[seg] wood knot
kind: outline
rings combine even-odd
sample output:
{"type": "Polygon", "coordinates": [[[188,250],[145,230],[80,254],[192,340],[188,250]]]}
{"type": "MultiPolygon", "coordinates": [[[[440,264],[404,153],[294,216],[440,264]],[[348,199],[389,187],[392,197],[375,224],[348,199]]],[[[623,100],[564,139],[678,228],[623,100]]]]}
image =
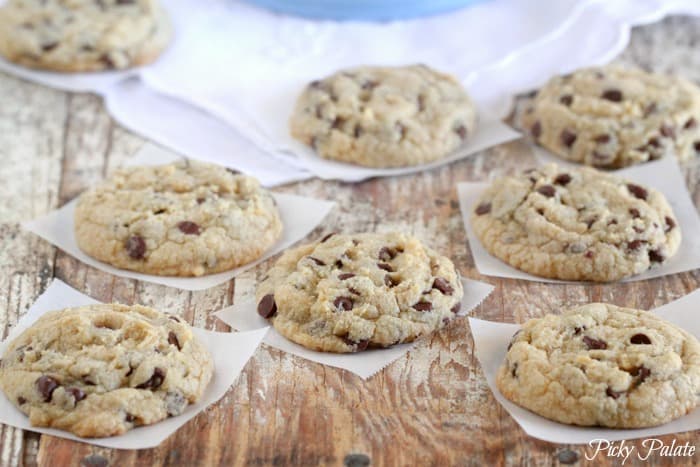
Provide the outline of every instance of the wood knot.
{"type": "Polygon", "coordinates": [[[560,463],[563,464],[572,464],[578,461],[578,455],[576,452],[569,449],[565,449],[560,451],[557,456],[560,463]]]}
{"type": "Polygon", "coordinates": [[[109,463],[108,459],[100,455],[95,454],[84,457],[79,464],[83,467],[108,467],[109,463]]]}
{"type": "Polygon", "coordinates": [[[352,453],[345,456],[344,461],[344,467],[368,467],[370,464],[370,459],[368,455],[360,453],[352,453]]]}

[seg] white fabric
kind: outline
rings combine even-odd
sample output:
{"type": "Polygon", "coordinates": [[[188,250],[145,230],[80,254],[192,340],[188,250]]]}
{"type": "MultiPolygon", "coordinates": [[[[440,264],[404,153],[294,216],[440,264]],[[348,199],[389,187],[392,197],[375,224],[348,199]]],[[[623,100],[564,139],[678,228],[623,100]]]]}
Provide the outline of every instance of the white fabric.
{"type": "Polygon", "coordinates": [[[553,74],[609,61],[627,45],[630,26],[654,21],[670,13],[700,15],[700,1],[688,0],[487,0],[449,14],[420,19],[383,23],[317,21],[275,14],[236,0],[162,0],[174,20],[176,35],[174,42],[157,63],[134,72],[67,75],[25,70],[0,61],[1,69],[50,86],[72,90],[90,90],[110,97],[108,107],[123,124],[166,146],[187,152],[190,157],[217,158],[229,165],[247,163],[248,172],[260,177],[267,186],[311,176],[302,167],[319,175],[312,165],[287,153],[300,150],[289,139],[286,124],[295,97],[305,83],[343,67],[365,64],[400,64],[422,62],[459,76],[488,118],[505,114],[512,94],[539,85],[553,74]],[[124,76],[140,76],[125,86],[115,84],[124,76]],[[221,122],[205,119],[199,109],[205,110],[221,122]],[[279,169],[270,177],[270,160],[279,169]],[[171,127],[198,131],[166,131],[171,127]],[[167,125],[155,116],[167,116],[167,125]],[[164,96],[181,100],[177,104],[164,96]],[[258,149],[253,149],[247,141],[253,142],[258,149]]]}

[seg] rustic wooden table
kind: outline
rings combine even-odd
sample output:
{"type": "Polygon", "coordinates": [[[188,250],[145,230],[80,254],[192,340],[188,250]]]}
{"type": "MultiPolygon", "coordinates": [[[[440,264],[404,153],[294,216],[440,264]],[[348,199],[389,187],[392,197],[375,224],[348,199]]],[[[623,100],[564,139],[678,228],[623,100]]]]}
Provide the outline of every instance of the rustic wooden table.
{"type": "MultiPolygon", "coordinates": [[[[0,425],[0,465],[94,466],[157,465],[325,464],[354,466],[375,465],[474,465],[584,463],[593,450],[583,446],[554,445],[528,437],[494,399],[481,372],[465,317],[420,343],[407,355],[367,381],[346,372],[306,361],[264,346],[258,350],[226,397],[196,417],[156,449],[140,451],[109,450],[0,425]]],[[[226,332],[228,328],[210,314],[233,302],[235,281],[208,290],[192,293],[111,276],[83,264],[20,227],[20,222],[43,214],[64,204],[130,157],[145,141],[112,121],[97,96],[59,92],[0,73],[0,223],[0,336],[4,336],[55,276],[99,300],[143,304],[181,314],[193,325],[226,332]]],[[[459,213],[455,185],[460,181],[483,180],[490,174],[508,172],[534,164],[527,144],[518,141],[498,146],[469,159],[417,175],[346,184],[315,180],[286,186],[278,190],[337,200],[339,206],[309,238],[316,238],[329,231],[359,231],[394,228],[412,232],[454,260],[464,276],[492,283],[498,288],[473,314],[480,318],[517,323],[571,305],[597,301],[642,308],[655,308],[700,287],[700,270],[642,282],[607,285],[556,285],[483,277],[475,269],[459,213]]],[[[631,44],[618,60],[659,71],[680,73],[700,83],[700,19],[676,17],[633,30],[631,44]]],[[[700,159],[685,167],[687,182],[696,204],[700,206],[700,159]]],[[[700,431],[662,437],[666,443],[697,443],[700,431]]],[[[270,263],[240,278],[252,282],[270,263]]],[[[654,464],[672,463],[675,459],[652,456],[654,464]]],[[[595,463],[615,463],[600,455],[595,463]]],[[[698,463],[700,455],[685,461],[698,463]]],[[[627,465],[641,462],[631,458],[627,465]]]]}

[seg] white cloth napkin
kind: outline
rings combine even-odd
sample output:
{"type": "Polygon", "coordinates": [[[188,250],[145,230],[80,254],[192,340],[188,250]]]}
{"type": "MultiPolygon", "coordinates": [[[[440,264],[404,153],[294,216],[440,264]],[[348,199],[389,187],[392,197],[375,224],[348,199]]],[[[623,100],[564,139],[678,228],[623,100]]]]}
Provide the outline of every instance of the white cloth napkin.
{"type": "Polygon", "coordinates": [[[631,26],[659,19],[669,13],[700,15],[700,3],[696,0],[488,0],[448,14],[413,20],[379,23],[317,21],[276,14],[235,0],[162,0],[173,18],[176,34],[173,44],[155,64],[123,75],[142,78],[115,92],[113,88],[123,76],[113,73],[69,75],[24,70],[0,60],[0,69],[50,86],[72,90],[88,90],[113,96],[107,104],[122,124],[166,146],[181,150],[188,147],[188,157],[217,159],[222,164],[240,163],[247,153],[249,173],[266,175],[271,155],[283,158],[275,175],[266,184],[284,183],[309,176],[289,167],[310,167],[284,151],[290,151],[286,123],[294,98],[305,83],[344,67],[366,64],[400,64],[422,62],[459,76],[487,117],[501,117],[507,112],[512,94],[539,85],[552,75],[579,67],[607,62],[627,46],[631,26]],[[205,110],[234,130],[228,131],[215,124],[202,124],[202,115],[197,109],[205,110]],[[197,129],[197,135],[184,131],[165,131],[164,127],[197,129]],[[260,150],[251,150],[247,140],[255,144],[260,150]],[[168,101],[173,98],[180,99],[179,105],[168,101]],[[167,123],[152,116],[167,117],[167,123]]]}

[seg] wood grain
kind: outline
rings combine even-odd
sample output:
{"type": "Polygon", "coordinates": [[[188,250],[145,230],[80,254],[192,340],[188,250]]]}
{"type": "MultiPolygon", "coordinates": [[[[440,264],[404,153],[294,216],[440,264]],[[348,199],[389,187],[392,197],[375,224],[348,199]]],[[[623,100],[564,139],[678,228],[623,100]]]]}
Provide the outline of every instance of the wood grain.
{"type": "MultiPolygon", "coordinates": [[[[478,364],[466,318],[418,344],[414,350],[367,381],[341,370],[321,366],[264,346],[259,349],[223,399],[196,417],[156,449],[137,451],[111,450],[0,426],[0,466],[113,465],[377,465],[553,465],[577,459],[580,464],[593,452],[589,447],[556,445],[529,438],[493,398],[478,364]]],[[[233,281],[205,291],[190,292],[114,277],[87,266],[21,229],[19,223],[62,205],[129,158],[144,143],[141,138],[121,128],[108,116],[99,97],[58,92],[0,73],[0,169],[3,176],[0,191],[0,330],[2,337],[55,276],[99,300],[143,304],[177,313],[196,326],[223,331],[229,329],[210,314],[232,303],[236,285],[233,281]]],[[[662,305],[700,287],[699,270],[643,282],[607,285],[554,285],[479,276],[474,266],[457,205],[455,186],[460,181],[479,180],[532,165],[534,160],[526,143],[516,141],[487,150],[472,158],[417,175],[347,184],[314,180],[286,186],[278,190],[336,200],[339,206],[309,238],[316,238],[329,231],[401,230],[410,231],[453,259],[464,276],[492,283],[498,288],[474,313],[476,317],[515,323],[592,300],[643,308],[662,305]]],[[[700,59],[694,48],[700,39],[700,19],[675,17],[633,31],[631,44],[618,61],[681,74],[700,82],[700,59]]],[[[700,206],[700,164],[697,160],[685,167],[689,191],[700,206]]],[[[699,431],[662,437],[665,442],[697,443],[699,431]]],[[[268,266],[268,262],[243,275],[237,283],[252,283],[268,266]]],[[[651,457],[653,464],[673,464],[673,458],[651,457]]],[[[615,460],[598,457],[596,464],[613,464],[615,460]]],[[[637,465],[641,461],[630,459],[626,465],[637,465]]]]}

